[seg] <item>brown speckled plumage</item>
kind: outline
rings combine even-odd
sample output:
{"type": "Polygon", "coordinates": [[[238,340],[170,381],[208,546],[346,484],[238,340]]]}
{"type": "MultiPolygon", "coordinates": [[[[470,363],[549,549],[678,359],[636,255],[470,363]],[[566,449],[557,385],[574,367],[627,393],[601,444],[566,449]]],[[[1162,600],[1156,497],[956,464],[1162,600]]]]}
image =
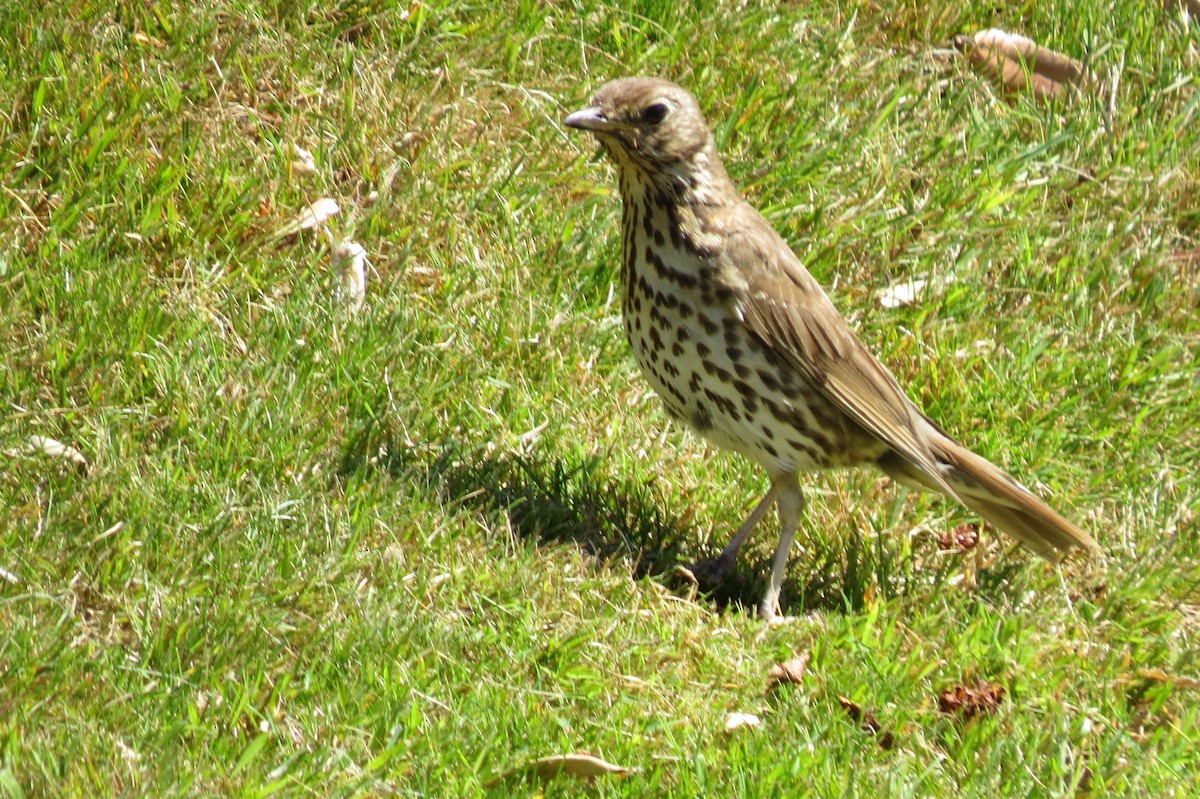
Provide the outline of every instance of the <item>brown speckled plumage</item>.
{"type": "Polygon", "coordinates": [[[1096,549],[1092,539],[999,469],[951,439],[909,400],[888,370],[862,344],[787,244],[739,194],[722,166],[712,135],[694,97],[676,84],[649,78],[628,78],[608,83],[597,93],[591,106],[566,118],[566,125],[594,133],[617,167],[623,207],[622,306],[626,332],[638,364],[671,413],[718,446],[741,453],[761,465],[771,477],[772,487],[721,555],[706,566],[707,577],[720,577],[732,565],[738,550],[769,506],[778,502],[783,530],[768,589],[759,607],[760,616],[776,619],[782,574],[803,506],[797,474],[823,469],[875,465],[905,484],[935,490],[957,499],[1046,558],[1056,559],[1072,548],[1096,549]]]}

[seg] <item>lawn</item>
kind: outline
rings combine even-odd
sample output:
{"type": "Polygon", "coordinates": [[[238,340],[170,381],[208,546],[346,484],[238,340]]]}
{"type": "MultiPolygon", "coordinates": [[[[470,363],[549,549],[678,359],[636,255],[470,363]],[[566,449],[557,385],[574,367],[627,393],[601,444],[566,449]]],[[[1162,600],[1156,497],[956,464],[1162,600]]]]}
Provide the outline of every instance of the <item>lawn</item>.
{"type": "Polygon", "coordinates": [[[0,9],[0,509],[0,796],[437,796],[1190,797],[1200,795],[1200,88],[1200,22],[1168,3],[747,3],[267,3],[7,3],[0,9]],[[997,536],[952,502],[911,492],[872,472],[808,477],[808,509],[783,592],[791,624],[768,629],[753,617],[779,529],[771,516],[726,587],[698,596],[675,567],[716,553],[766,488],[765,475],[671,423],[633,364],[620,323],[619,202],[614,172],[590,140],[560,125],[608,79],[633,73],[668,76],[699,96],[733,179],[784,235],[864,339],[938,423],[1031,486],[1098,539],[1105,556],[1052,568],[997,536]],[[952,37],[992,27],[1014,30],[1089,64],[1100,86],[1050,103],[1004,93],[950,47],[952,37]],[[588,752],[630,772],[541,783],[519,769],[540,757],[588,752]],[[356,311],[330,241],[359,242],[368,260],[366,300],[356,311]],[[294,231],[304,209],[325,197],[341,209],[315,229],[294,231]],[[805,658],[796,680],[774,681],[772,665],[805,658]],[[731,713],[754,714],[759,725],[725,730],[731,713]]]}

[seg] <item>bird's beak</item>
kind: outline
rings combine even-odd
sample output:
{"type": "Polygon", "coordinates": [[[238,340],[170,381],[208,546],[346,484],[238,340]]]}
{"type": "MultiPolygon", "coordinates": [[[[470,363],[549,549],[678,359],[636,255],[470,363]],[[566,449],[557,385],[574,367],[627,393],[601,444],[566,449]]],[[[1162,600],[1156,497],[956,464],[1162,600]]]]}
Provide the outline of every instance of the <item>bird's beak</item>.
{"type": "Polygon", "coordinates": [[[604,131],[612,129],[615,125],[608,119],[598,107],[590,107],[570,114],[563,120],[566,126],[582,130],[597,131],[604,131]]]}

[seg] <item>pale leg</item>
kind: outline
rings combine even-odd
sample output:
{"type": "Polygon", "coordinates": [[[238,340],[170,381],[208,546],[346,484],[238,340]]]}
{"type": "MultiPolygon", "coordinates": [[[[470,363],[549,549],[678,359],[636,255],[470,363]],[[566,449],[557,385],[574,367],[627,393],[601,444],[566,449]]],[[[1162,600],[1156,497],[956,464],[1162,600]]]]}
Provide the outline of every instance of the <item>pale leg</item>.
{"type": "Polygon", "coordinates": [[[770,508],[776,501],[782,489],[786,488],[788,480],[795,482],[795,477],[775,480],[768,492],[752,511],[729,543],[717,558],[690,565],[689,570],[700,584],[705,587],[717,584],[726,576],[735,563],[738,552],[770,508]]]}
{"type": "Polygon", "coordinates": [[[792,544],[798,529],[804,505],[804,498],[797,480],[794,474],[776,479],[769,496],[774,495],[778,503],[781,528],[781,536],[774,558],[769,585],[758,608],[758,616],[771,624],[782,620],[778,613],[782,582],[792,544]]]}

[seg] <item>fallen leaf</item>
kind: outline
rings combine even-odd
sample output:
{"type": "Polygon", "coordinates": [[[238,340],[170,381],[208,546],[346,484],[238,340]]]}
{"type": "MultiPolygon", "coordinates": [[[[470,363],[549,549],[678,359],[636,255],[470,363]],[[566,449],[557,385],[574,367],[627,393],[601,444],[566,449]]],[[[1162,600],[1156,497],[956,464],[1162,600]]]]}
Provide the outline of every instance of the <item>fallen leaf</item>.
{"type": "Polygon", "coordinates": [[[879,723],[870,711],[866,711],[859,705],[848,698],[840,695],[836,698],[854,722],[860,724],[863,730],[873,733],[878,737],[880,747],[886,750],[894,748],[894,735],[879,723]]]}
{"type": "Polygon", "coordinates": [[[953,551],[961,554],[973,550],[979,543],[979,525],[972,523],[965,523],[958,526],[951,531],[940,535],[939,544],[940,549],[947,551],[953,551]]]}
{"type": "Polygon", "coordinates": [[[17,457],[25,455],[41,454],[51,458],[67,460],[85,470],[88,468],[89,464],[85,457],[76,449],[55,439],[41,436],[34,435],[29,438],[27,447],[23,450],[18,449],[5,451],[5,454],[11,457],[17,457]]]}
{"type": "Polygon", "coordinates": [[[410,266],[405,269],[404,277],[416,287],[421,288],[431,288],[436,290],[441,288],[443,281],[443,276],[441,272],[435,268],[424,266],[410,266]]]}
{"type": "Polygon", "coordinates": [[[323,225],[330,218],[339,213],[340,209],[336,201],[330,198],[321,198],[314,202],[303,210],[293,221],[286,225],[276,234],[276,238],[285,238],[300,232],[313,229],[323,225]]]}
{"type": "Polygon", "coordinates": [[[518,774],[532,774],[544,781],[549,781],[561,775],[566,775],[578,778],[594,778],[602,776],[624,777],[631,773],[630,769],[614,765],[588,753],[574,753],[566,755],[559,755],[540,758],[523,765],[512,768],[485,783],[485,787],[491,787],[518,774]]]}
{"type": "Polygon", "coordinates": [[[1163,669],[1151,669],[1143,668],[1138,670],[1138,676],[1142,678],[1155,682],[1167,683],[1175,687],[1192,690],[1200,690],[1200,679],[1184,676],[1167,674],[1163,669]]]}
{"type": "Polygon", "coordinates": [[[366,293],[366,249],[355,241],[337,241],[332,244],[332,253],[335,266],[341,270],[343,281],[343,291],[352,311],[359,311],[365,303],[366,293]]]}
{"type": "Polygon", "coordinates": [[[298,227],[302,230],[311,229],[321,225],[331,217],[339,213],[340,209],[336,201],[330,198],[321,198],[313,203],[301,213],[297,220],[298,227]]]}
{"type": "Polygon", "coordinates": [[[987,29],[970,36],[961,35],[954,38],[954,46],[964,52],[973,66],[999,82],[1002,88],[1013,93],[1031,90],[1038,99],[1047,100],[1062,96],[1070,86],[1086,87],[1095,84],[1095,77],[1081,62],[1037,44],[1034,40],[999,29],[987,29]]]}
{"type": "Polygon", "coordinates": [[[876,295],[877,300],[883,308],[896,308],[913,304],[922,294],[928,283],[926,279],[917,279],[895,284],[879,291],[876,295]]]}
{"type": "Polygon", "coordinates": [[[167,46],[164,42],[156,37],[150,36],[143,32],[138,31],[131,34],[131,41],[142,46],[153,46],[159,50],[167,46]]]}
{"type": "Polygon", "coordinates": [[[293,143],[293,151],[295,158],[292,162],[292,169],[295,175],[306,175],[316,173],[316,166],[314,157],[311,152],[293,143]]]}
{"type": "Polygon", "coordinates": [[[957,685],[940,693],[938,699],[939,710],[944,713],[956,715],[968,720],[979,714],[996,712],[1007,691],[1001,684],[980,681],[974,686],[957,685]]]}
{"type": "Polygon", "coordinates": [[[810,657],[810,653],[806,652],[798,656],[781,663],[775,664],[769,671],[770,682],[768,687],[772,688],[787,683],[801,684],[805,675],[810,657]]]}
{"type": "Polygon", "coordinates": [[[733,712],[726,716],[724,727],[724,732],[731,733],[742,728],[755,728],[760,726],[761,722],[760,718],[753,714],[733,712]]]}

